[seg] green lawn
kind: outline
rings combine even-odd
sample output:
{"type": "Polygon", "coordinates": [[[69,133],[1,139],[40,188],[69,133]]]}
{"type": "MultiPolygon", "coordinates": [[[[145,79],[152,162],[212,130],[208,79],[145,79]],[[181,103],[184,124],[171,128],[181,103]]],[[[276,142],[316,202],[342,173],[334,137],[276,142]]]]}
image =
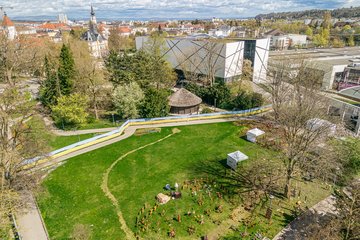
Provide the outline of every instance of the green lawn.
{"type": "Polygon", "coordinates": [[[58,149],[69,145],[95,136],[102,133],[99,133],[85,134],[70,136],[58,136],[47,130],[47,128],[43,120],[40,116],[33,116],[27,123],[34,131],[35,132],[39,133],[37,137],[42,139],[41,140],[48,146],[48,151],[50,151],[58,149]]]}
{"type": "MultiPolygon", "coordinates": [[[[108,118],[103,118],[97,119],[99,120],[94,119],[89,122],[73,127],[71,126],[66,126],[65,124],[64,129],[65,131],[78,130],[96,129],[105,128],[110,128],[117,127],[121,126],[124,122],[123,120],[118,120],[119,117],[117,115],[113,117],[115,118],[115,122],[113,122],[113,120],[111,116],[108,118]]],[[[62,129],[64,127],[60,124],[59,124],[56,126],[60,129],[62,129]]]]}
{"type": "Polygon", "coordinates": [[[59,136],[51,135],[50,134],[48,143],[50,147],[54,150],[67,146],[80,141],[90,138],[97,135],[98,134],[80,134],[82,135],[68,136],[59,136]]]}
{"type": "MultiPolygon", "coordinates": [[[[119,162],[110,174],[109,179],[110,189],[117,199],[122,212],[128,226],[134,233],[140,231],[136,224],[136,217],[143,206],[147,205],[147,210],[154,205],[156,196],[168,182],[172,185],[177,182],[181,185],[184,181],[201,177],[193,170],[203,161],[218,163],[226,158],[227,153],[237,150],[242,151],[250,157],[249,161],[257,157],[271,158],[275,153],[262,148],[239,137],[240,128],[232,123],[215,124],[180,127],[181,132],[163,141],[131,154],[119,162]]],[[[153,133],[141,136],[133,136],[120,142],[105,147],[73,158],[50,174],[42,184],[43,190],[38,197],[39,204],[51,239],[67,239],[72,235],[74,224],[82,224],[90,227],[92,239],[124,239],[124,233],[120,228],[115,209],[108,198],[103,193],[101,187],[102,176],[106,170],[118,158],[129,151],[162,138],[171,133],[171,128],[163,128],[160,133],[153,133]]],[[[191,190],[183,189],[184,196],[181,200],[173,201],[158,208],[157,213],[148,218],[152,225],[149,231],[139,233],[146,239],[165,239],[169,229],[174,228],[181,239],[196,239],[215,228],[218,223],[228,218],[233,206],[221,199],[212,200],[204,195],[204,205],[200,207],[197,201],[203,193],[199,194],[195,197],[191,197],[191,190]],[[211,217],[205,217],[205,223],[201,225],[196,223],[194,219],[183,215],[189,210],[193,210],[202,215],[206,207],[211,209],[211,217]],[[189,225],[195,225],[196,233],[190,237],[186,231],[189,225]],[[222,204],[224,209],[222,214],[214,212],[214,208],[218,204],[222,204]],[[178,214],[182,215],[182,224],[174,220],[178,214]],[[158,215],[164,211],[164,216],[158,215]]],[[[286,220],[283,214],[276,213],[275,222],[271,234],[275,233],[288,223],[290,219],[286,220]]],[[[308,204],[318,201],[329,192],[318,187],[317,192],[308,204]]],[[[314,191],[314,184],[305,184],[304,193],[314,191]]],[[[289,208],[289,204],[278,200],[277,204],[289,208]]],[[[265,221],[262,225],[269,226],[265,221]]],[[[259,221],[264,221],[262,216],[259,221]]]]}

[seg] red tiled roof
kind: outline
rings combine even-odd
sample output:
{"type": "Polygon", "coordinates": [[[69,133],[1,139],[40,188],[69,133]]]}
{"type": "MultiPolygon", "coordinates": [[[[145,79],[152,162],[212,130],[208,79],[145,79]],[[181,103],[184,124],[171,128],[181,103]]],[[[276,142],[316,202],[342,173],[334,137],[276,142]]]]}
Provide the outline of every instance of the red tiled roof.
{"type": "Polygon", "coordinates": [[[38,28],[43,29],[51,30],[62,29],[70,29],[66,24],[62,23],[52,23],[46,22],[48,23],[45,23],[38,27],[38,28]]]}
{"type": "Polygon", "coordinates": [[[3,16],[2,26],[7,27],[14,26],[14,24],[6,14],[3,16]]]}
{"type": "Polygon", "coordinates": [[[131,29],[128,27],[119,27],[118,29],[119,33],[131,33],[131,29]]]}
{"type": "Polygon", "coordinates": [[[98,26],[98,30],[99,32],[103,32],[105,29],[105,24],[99,24],[98,26]]]}

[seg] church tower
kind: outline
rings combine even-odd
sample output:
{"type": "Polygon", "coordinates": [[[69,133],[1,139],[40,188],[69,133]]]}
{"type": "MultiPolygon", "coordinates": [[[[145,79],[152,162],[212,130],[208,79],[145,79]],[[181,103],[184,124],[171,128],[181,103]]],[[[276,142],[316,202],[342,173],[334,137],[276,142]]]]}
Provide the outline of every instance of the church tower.
{"type": "Polygon", "coordinates": [[[5,12],[3,17],[2,24],[2,28],[5,32],[6,33],[9,40],[14,40],[17,35],[17,34],[14,23],[13,23],[7,15],[5,12]]]}
{"type": "Polygon", "coordinates": [[[98,24],[97,23],[95,14],[92,4],[91,6],[91,15],[90,22],[94,25],[98,24]]]}

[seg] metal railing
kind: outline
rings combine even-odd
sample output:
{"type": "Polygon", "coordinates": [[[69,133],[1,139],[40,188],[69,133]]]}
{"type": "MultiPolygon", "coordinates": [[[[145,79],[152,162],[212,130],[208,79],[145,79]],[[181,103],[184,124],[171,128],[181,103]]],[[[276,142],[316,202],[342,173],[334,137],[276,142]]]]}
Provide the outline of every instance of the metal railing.
{"type": "Polygon", "coordinates": [[[174,116],[155,118],[132,119],[125,122],[117,129],[104,134],[98,135],[88,139],[84,140],[78,142],[56,150],[51,152],[45,156],[41,156],[26,160],[22,163],[25,165],[33,164],[45,158],[50,157],[54,157],[59,154],[66,152],[70,153],[71,150],[77,148],[76,150],[80,149],[83,145],[84,148],[90,146],[91,143],[98,144],[102,139],[105,141],[110,139],[121,135],[126,128],[132,125],[155,124],[165,122],[189,121],[196,120],[214,119],[230,117],[234,116],[254,114],[266,111],[270,109],[272,105],[268,105],[260,107],[238,111],[233,111],[212,113],[191,115],[179,116],[174,116]]]}

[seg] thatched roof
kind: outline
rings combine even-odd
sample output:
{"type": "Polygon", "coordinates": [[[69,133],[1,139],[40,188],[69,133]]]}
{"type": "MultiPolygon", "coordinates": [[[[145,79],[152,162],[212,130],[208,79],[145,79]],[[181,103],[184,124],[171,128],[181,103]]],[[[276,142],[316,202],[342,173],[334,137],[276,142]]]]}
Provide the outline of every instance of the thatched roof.
{"type": "Polygon", "coordinates": [[[197,96],[184,88],[181,88],[181,89],[171,95],[169,99],[169,105],[175,107],[189,107],[199,105],[202,101],[202,99],[197,96]]]}

